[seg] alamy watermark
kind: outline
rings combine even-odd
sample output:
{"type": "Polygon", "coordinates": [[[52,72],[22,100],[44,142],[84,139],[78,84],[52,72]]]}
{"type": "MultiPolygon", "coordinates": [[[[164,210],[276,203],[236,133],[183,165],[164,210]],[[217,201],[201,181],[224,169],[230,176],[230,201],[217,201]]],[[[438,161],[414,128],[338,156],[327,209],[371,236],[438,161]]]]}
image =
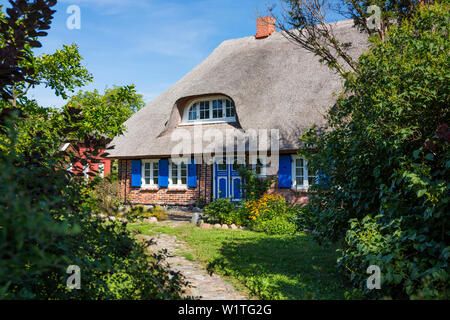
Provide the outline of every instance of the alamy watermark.
{"type": "Polygon", "coordinates": [[[77,289],[81,289],[81,270],[79,266],[75,265],[71,265],[67,267],[66,273],[70,274],[70,275],[67,280],[66,284],[68,289],[70,290],[77,289]]]}
{"type": "Polygon", "coordinates": [[[246,154],[248,155],[249,163],[255,165],[258,161],[268,168],[278,168],[280,141],[280,134],[278,129],[249,129],[245,130],[239,129],[228,129],[222,130],[212,127],[204,129],[202,125],[196,125],[188,129],[178,128],[171,133],[171,141],[176,143],[171,152],[171,161],[175,163],[186,162],[194,155],[196,164],[211,164],[215,158],[218,164],[225,159],[233,158],[238,164],[245,165],[246,154]]]}
{"type": "Polygon", "coordinates": [[[67,8],[66,13],[70,15],[67,19],[66,21],[66,25],[69,30],[72,30],[77,29],[77,30],[81,29],[81,10],[79,6],[75,5],[71,5],[67,8]]]}
{"type": "Polygon", "coordinates": [[[381,289],[381,270],[379,266],[375,265],[370,265],[367,269],[367,274],[371,274],[368,278],[366,282],[367,288],[370,290],[377,289],[377,290],[381,289]]]}
{"type": "Polygon", "coordinates": [[[371,30],[381,30],[381,8],[376,5],[372,5],[368,7],[367,12],[367,13],[372,15],[366,19],[367,27],[371,30]]]}

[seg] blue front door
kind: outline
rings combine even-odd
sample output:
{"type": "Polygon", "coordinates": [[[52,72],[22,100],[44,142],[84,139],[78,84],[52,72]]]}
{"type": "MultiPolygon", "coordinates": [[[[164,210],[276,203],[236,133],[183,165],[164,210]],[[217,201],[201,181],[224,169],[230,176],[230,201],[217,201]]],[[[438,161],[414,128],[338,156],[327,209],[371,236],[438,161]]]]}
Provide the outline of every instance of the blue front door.
{"type": "Polygon", "coordinates": [[[224,158],[223,160],[216,160],[214,165],[215,177],[214,176],[215,181],[214,198],[229,198],[232,202],[237,202],[241,200],[242,189],[241,184],[241,178],[237,171],[238,165],[236,161],[228,161],[224,158]]]}

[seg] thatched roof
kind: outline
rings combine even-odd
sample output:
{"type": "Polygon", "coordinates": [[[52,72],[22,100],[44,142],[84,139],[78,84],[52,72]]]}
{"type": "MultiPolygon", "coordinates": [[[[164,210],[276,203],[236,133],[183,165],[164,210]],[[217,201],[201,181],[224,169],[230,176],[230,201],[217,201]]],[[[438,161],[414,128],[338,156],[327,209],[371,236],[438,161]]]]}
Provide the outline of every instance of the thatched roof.
{"type": "MultiPolygon", "coordinates": [[[[258,40],[252,37],[224,41],[211,55],[166,91],[130,118],[125,124],[127,129],[124,134],[114,139],[111,143],[110,157],[121,158],[131,158],[165,156],[171,155],[172,147],[178,143],[171,140],[171,133],[178,128],[194,130],[188,126],[179,126],[183,107],[186,101],[193,97],[210,94],[222,94],[231,97],[235,101],[238,123],[214,125],[204,125],[204,129],[213,126],[222,130],[227,128],[240,127],[244,130],[251,129],[280,129],[280,150],[298,149],[300,133],[314,124],[320,125],[325,123],[323,116],[328,108],[334,105],[336,98],[334,94],[342,90],[342,82],[339,77],[319,62],[319,58],[306,50],[286,39],[281,32],[276,32],[267,38],[258,40]]],[[[352,55],[358,56],[367,45],[366,37],[353,27],[353,21],[347,20],[332,24],[334,31],[339,40],[352,42],[352,55]]]]}

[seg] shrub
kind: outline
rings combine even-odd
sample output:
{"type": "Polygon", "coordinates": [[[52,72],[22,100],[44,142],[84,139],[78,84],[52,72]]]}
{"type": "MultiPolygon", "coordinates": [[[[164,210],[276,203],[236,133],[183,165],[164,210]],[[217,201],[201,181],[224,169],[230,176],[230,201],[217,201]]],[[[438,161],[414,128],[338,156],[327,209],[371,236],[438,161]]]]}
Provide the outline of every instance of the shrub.
{"type": "MultiPolygon", "coordinates": [[[[16,152],[14,129],[9,129],[7,142],[0,139],[0,148],[9,151],[0,153],[0,259],[0,299],[168,299],[179,299],[181,295],[181,288],[186,284],[180,274],[172,275],[165,265],[164,260],[167,255],[158,253],[149,257],[146,252],[148,244],[137,242],[123,223],[102,220],[92,213],[97,213],[89,190],[95,181],[85,184],[83,178],[71,177],[61,166],[56,170],[55,154],[50,151],[44,142],[40,144],[40,149],[28,149],[21,153],[16,152]],[[66,272],[68,265],[78,265],[81,271],[81,290],[69,290],[66,285],[68,276],[66,272]],[[27,154],[28,150],[34,153],[34,157],[27,154]]],[[[43,138],[38,137],[36,143],[42,142],[43,138]]]]}
{"type": "MultiPolygon", "coordinates": [[[[317,239],[344,243],[342,256],[339,263],[348,273],[355,287],[361,287],[368,263],[378,263],[384,278],[380,294],[394,298],[417,297],[438,298],[448,296],[449,242],[450,147],[449,110],[449,40],[448,25],[450,10],[449,2],[437,2],[432,5],[418,6],[412,19],[391,27],[384,40],[374,40],[372,48],[360,57],[358,72],[351,81],[346,81],[346,94],[341,95],[335,107],[328,112],[329,128],[313,129],[304,137],[304,147],[299,152],[307,158],[312,170],[326,169],[326,183],[313,186],[308,207],[314,220],[317,239]]],[[[362,293],[370,296],[374,294],[363,289],[362,293]]]]}
{"type": "Polygon", "coordinates": [[[269,234],[295,234],[298,230],[298,226],[296,222],[298,218],[298,213],[296,208],[287,204],[286,200],[283,196],[277,195],[265,195],[258,200],[248,201],[244,204],[245,209],[248,215],[249,223],[250,228],[256,231],[265,232],[269,234]]]}
{"type": "Polygon", "coordinates": [[[222,224],[229,224],[227,225],[233,224],[242,225],[243,222],[240,216],[240,212],[236,210],[236,205],[232,203],[229,199],[222,198],[216,199],[206,206],[204,210],[210,220],[216,221],[222,224]]]}
{"type": "Polygon", "coordinates": [[[98,183],[94,187],[91,195],[95,201],[96,207],[99,212],[110,216],[117,214],[118,208],[122,202],[120,195],[120,186],[119,181],[107,178],[103,179],[97,178],[98,183]]]}
{"type": "Polygon", "coordinates": [[[242,179],[242,186],[244,198],[248,201],[251,200],[256,200],[262,197],[264,193],[268,191],[270,187],[272,182],[272,178],[267,178],[259,177],[251,170],[243,166],[239,166],[238,172],[242,179]]]}
{"type": "Polygon", "coordinates": [[[146,206],[142,205],[136,205],[130,207],[126,214],[126,217],[131,221],[142,220],[146,218],[155,217],[160,221],[166,220],[168,219],[168,215],[166,210],[162,207],[158,205],[155,206],[150,208],[146,206]]]}
{"type": "Polygon", "coordinates": [[[168,219],[168,215],[166,210],[161,206],[157,205],[155,205],[152,209],[148,210],[143,214],[144,218],[152,217],[156,217],[158,220],[159,221],[167,220],[168,219]]]}

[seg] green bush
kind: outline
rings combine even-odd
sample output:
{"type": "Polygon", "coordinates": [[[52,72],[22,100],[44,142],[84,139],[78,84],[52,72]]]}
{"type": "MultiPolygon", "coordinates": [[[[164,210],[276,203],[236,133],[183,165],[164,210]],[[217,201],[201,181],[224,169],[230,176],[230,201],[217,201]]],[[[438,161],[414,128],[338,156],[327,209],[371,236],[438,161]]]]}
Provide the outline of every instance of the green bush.
{"type": "Polygon", "coordinates": [[[97,182],[93,190],[91,195],[94,200],[96,207],[99,212],[110,216],[117,215],[118,209],[122,202],[120,194],[120,185],[119,181],[106,178],[103,179],[97,178],[97,182]]]}
{"type": "Polygon", "coordinates": [[[145,218],[152,217],[156,217],[158,220],[159,221],[167,220],[168,219],[168,215],[166,210],[161,206],[157,205],[156,205],[151,209],[144,213],[143,217],[144,216],[145,218]]]}
{"type": "Polygon", "coordinates": [[[259,231],[266,233],[270,235],[279,234],[284,234],[291,235],[295,234],[298,230],[297,226],[294,222],[290,221],[284,217],[273,217],[270,219],[261,219],[258,223],[254,225],[254,230],[259,231]]]}
{"type": "Polygon", "coordinates": [[[299,213],[296,207],[288,205],[285,198],[279,195],[265,195],[258,200],[247,201],[243,207],[247,213],[249,222],[249,227],[253,230],[270,234],[295,234],[299,229],[297,222],[299,213]]]}
{"type": "Polygon", "coordinates": [[[168,219],[168,215],[166,210],[162,207],[158,205],[155,206],[150,208],[146,206],[142,205],[135,205],[130,207],[126,213],[126,217],[131,221],[142,220],[146,218],[155,217],[160,221],[166,220],[168,219]]]}
{"type": "Polygon", "coordinates": [[[313,185],[308,208],[319,241],[335,241],[344,245],[339,263],[362,294],[370,297],[376,295],[398,298],[448,298],[449,282],[448,276],[449,240],[450,163],[449,96],[449,42],[448,24],[450,13],[448,1],[419,7],[411,20],[391,27],[383,40],[374,40],[372,48],[360,57],[358,72],[352,81],[346,81],[346,93],[340,97],[335,107],[328,114],[329,128],[313,129],[304,137],[304,147],[299,152],[307,158],[312,170],[328,169],[321,178],[322,183],[313,185]],[[365,291],[366,268],[372,263],[378,264],[382,272],[382,285],[379,293],[365,291]]]}
{"type": "Polygon", "coordinates": [[[58,145],[60,135],[56,135],[54,142],[43,134],[31,135],[27,138],[34,147],[17,150],[17,133],[10,125],[0,140],[0,149],[5,151],[0,154],[0,299],[144,299],[179,299],[181,295],[181,288],[186,284],[180,274],[172,275],[165,266],[165,254],[159,253],[148,256],[147,251],[148,243],[137,242],[124,223],[105,221],[97,217],[95,199],[91,197],[91,188],[95,186],[96,180],[85,183],[83,177],[75,177],[63,169],[67,167],[66,156],[54,152],[58,145]],[[66,284],[68,276],[66,272],[69,265],[78,265],[81,271],[81,289],[69,290],[66,284]]]}
{"type": "Polygon", "coordinates": [[[230,224],[242,225],[244,222],[240,215],[241,211],[239,211],[235,204],[228,199],[220,198],[221,199],[216,199],[204,208],[204,211],[207,215],[209,220],[223,224],[232,225],[230,224]]]}
{"type": "Polygon", "coordinates": [[[252,200],[256,200],[262,197],[264,193],[268,191],[272,183],[272,179],[270,178],[259,177],[251,170],[243,166],[238,167],[238,172],[242,179],[242,186],[244,199],[248,201],[252,200]]]}

